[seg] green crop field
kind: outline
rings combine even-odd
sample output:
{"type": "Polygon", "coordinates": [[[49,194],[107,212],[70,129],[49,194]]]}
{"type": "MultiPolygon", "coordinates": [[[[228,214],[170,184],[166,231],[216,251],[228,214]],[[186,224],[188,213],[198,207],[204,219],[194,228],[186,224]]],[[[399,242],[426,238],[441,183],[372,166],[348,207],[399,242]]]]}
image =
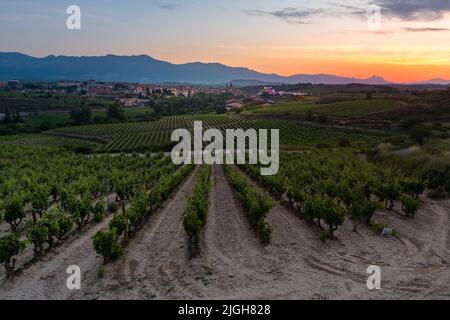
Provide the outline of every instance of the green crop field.
{"type": "Polygon", "coordinates": [[[299,101],[280,102],[273,105],[259,107],[251,108],[251,112],[257,115],[267,115],[282,116],[286,116],[304,113],[308,111],[314,109],[315,105],[312,101],[304,100],[299,101]]]}
{"type": "MultiPolygon", "coordinates": [[[[51,123],[57,126],[69,123],[72,121],[70,117],[70,112],[47,112],[43,113],[37,114],[32,114],[25,118],[25,123],[32,125],[39,125],[43,123],[51,123]]],[[[140,120],[144,117],[153,113],[153,110],[149,108],[129,108],[124,110],[124,114],[127,119],[131,121],[140,120]]],[[[106,109],[99,110],[92,110],[92,118],[99,117],[106,118],[106,109]]]]}
{"type": "Polygon", "coordinates": [[[58,136],[54,136],[46,134],[16,134],[18,135],[4,136],[0,136],[0,146],[4,145],[21,146],[49,147],[59,147],[63,146],[78,147],[87,147],[92,148],[96,145],[92,142],[58,136]]]}
{"type": "Polygon", "coordinates": [[[330,104],[318,105],[311,109],[315,112],[327,115],[328,116],[349,118],[366,116],[375,113],[387,111],[392,110],[399,108],[402,104],[398,101],[393,99],[361,99],[330,104]]]}
{"type": "Polygon", "coordinates": [[[170,140],[172,132],[176,129],[181,128],[193,129],[193,121],[203,121],[204,129],[215,128],[223,131],[227,129],[280,129],[280,143],[284,149],[304,149],[320,147],[336,147],[344,139],[348,140],[352,145],[359,144],[374,146],[389,139],[389,135],[337,129],[329,127],[306,125],[288,121],[278,120],[239,120],[231,118],[227,115],[186,115],[180,116],[166,117],[159,121],[109,124],[61,128],[51,131],[52,134],[94,142],[103,142],[101,146],[96,149],[101,152],[109,152],[157,150],[169,150],[172,144],[170,140]]]}
{"type": "Polygon", "coordinates": [[[288,117],[306,113],[310,111],[314,113],[320,114],[331,117],[348,118],[363,117],[375,113],[398,109],[402,104],[397,100],[385,98],[381,98],[379,99],[363,99],[351,100],[342,102],[325,104],[317,104],[310,100],[305,100],[285,102],[280,102],[270,106],[254,107],[249,109],[250,112],[258,116],[265,116],[288,117]]]}

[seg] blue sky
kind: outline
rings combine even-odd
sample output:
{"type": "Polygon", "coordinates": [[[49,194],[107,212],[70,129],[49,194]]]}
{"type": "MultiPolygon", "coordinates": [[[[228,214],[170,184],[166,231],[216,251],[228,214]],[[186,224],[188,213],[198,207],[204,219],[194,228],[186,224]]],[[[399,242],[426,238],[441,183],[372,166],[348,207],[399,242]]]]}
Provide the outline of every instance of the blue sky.
{"type": "Polygon", "coordinates": [[[311,1],[295,0],[110,0],[0,0],[0,51],[18,51],[36,56],[59,55],[147,54],[159,59],[179,63],[195,61],[218,62],[236,66],[246,66],[260,71],[284,74],[303,73],[331,73],[355,76],[370,76],[376,73],[400,81],[399,72],[405,73],[405,80],[432,77],[450,77],[450,60],[450,23],[448,17],[450,10],[450,0],[411,0],[404,2],[397,0],[319,0],[311,1]],[[365,13],[369,4],[376,4],[382,6],[383,20],[382,29],[375,32],[367,29],[365,13]],[[66,29],[66,8],[74,3],[82,9],[82,30],[73,31],[66,29]]]}

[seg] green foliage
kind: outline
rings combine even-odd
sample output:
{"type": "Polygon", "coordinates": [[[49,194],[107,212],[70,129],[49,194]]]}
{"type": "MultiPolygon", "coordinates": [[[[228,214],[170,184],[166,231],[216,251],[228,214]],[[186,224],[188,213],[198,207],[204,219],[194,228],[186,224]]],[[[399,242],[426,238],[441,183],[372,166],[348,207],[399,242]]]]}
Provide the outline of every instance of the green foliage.
{"type": "Polygon", "coordinates": [[[112,230],[104,231],[100,231],[96,233],[93,239],[93,243],[95,251],[99,254],[103,256],[104,260],[104,264],[106,264],[110,261],[119,258],[123,253],[122,248],[117,244],[118,238],[115,228],[112,230]]]}
{"type": "Polygon", "coordinates": [[[15,265],[15,261],[13,257],[19,254],[24,250],[26,245],[25,242],[21,241],[17,235],[13,233],[11,233],[0,239],[0,262],[4,265],[7,275],[10,276],[14,270],[15,265]]]}
{"type": "Polygon", "coordinates": [[[228,180],[233,187],[239,199],[248,215],[249,221],[250,223],[257,233],[261,243],[266,244],[270,242],[270,226],[265,220],[267,214],[274,205],[274,202],[267,195],[259,194],[247,180],[247,179],[229,166],[225,164],[224,169],[228,180]]]}
{"type": "Polygon", "coordinates": [[[111,230],[115,230],[115,233],[119,236],[126,232],[127,231],[129,226],[129,222],[127,218],[123,215],[119,214],[115,214],[113,218],[110,222],[109,226],[111,230]]]}
{"type": "Polygon", "coordinates": [[[257,234],[262,244],[266,245],[270,243],[271,235],[272,231],[271,227],[267,221],[263,218],[261,218],[257,221],[256,226],[256,228],[257,234]]]}
{"type": "Polygon", "coordinates": [[[40,216],[46,210],[49,204],[48,200],[50,195],[49,191],[47,187],[42,185],[37,185],[34,191],[31,196],[31,203],[34,211],[35,210],[40,216]]]}
{"type": "Polygon", "coordinates": [[[417,211],[420,207],[421,203],[420,199],[416,199],[410,196],[406,195],[404,196],[403,196],[401,201],[402,203],[402,208],[408,217],[413,218],[414,218],[417,211]]]}
{"type": "Polygon", "coordinates": [[[84,105],[70,112],[70,119],[79,125],[82,124],[86,124],[90,122],[92,118],[92,112],[91,108],[87,105],[84,105]]]}
{"type": "Polygon", "coordinates": [[[57,232],[54,236],[59,240],[62,240],[72,229],[74,224],[73,220],[62,211],[61,210],[56,208],[57,209],[52,209],[47,213],[52,216],[52,220],[53,219],[57,222],[58,226],[57,232]]]}
{"type": "Polygon", "coordinates": [[[38,256],[43,254],[45,244],[48,240],[50,233],[44,222],[40,222],[36,223],[31,223],[27,226],[27,230],[26,234],[27,238],[34,246],[34,248],[33,248],[35,256],[38,256]]]}
{"type": "Polygon", "coordinates": [[[343,223],[347,215],[353,220],[355,229],[357,220],[370,226],[374,213],[381,208],[384,201],[385,207],[393,208],[394,201],[401,200],[403,195],[409,195],[415,199],[424,191],[426,184],[425,180],[413,177],[403,176],[400,172],[362,160],[348,150],[322,151],[299,153],[282,153],[280,161],[281,165],[279,174],[272,177],[260,176],[260,165],[240,167],[272,193],[274,189],[274,181],[283,181],[285,196],[292,207],[307,219],[311,224],[315,224],[322,230],[322,223],[326,224],[328,228],[326,234],[332,238],[336,229],[343,223]]]}
{"type": "Polygon", "coordinates": [[[402,188],[402,191],[407,194],[412,196],[416,199],[422,194],[424,193],[426,186],[426,181],[423,180],[416,177],[406,177],[402,179],[401,179],[400,183],[402,188]]]}
{"type": "Polygon", "coordinates": [[[211,166],[205,166],[198,170],[195,185],[192,196],[188,198],[186,208],[183,215],[183,222],[184,228],[191,241],[191,250],[194,257],[197,253],[200,232],[206,224],[209,203],[208,201],[209,193],[211,186],[210,184],[211,166]]]}
{"type": "Polygon", "coordinates": [[[90,218],[90,216],[93,210],[91,203],[92,201],[90,197],[89,196],[85,196],[80,199],[82,200],[74,199],[74,203],[70,206],[70,212],[73,220],[77,225],[80,228],[88,222],[90,218]]]}
{"type": "Polygon", "coordinates": [[[105,213],[105,206],[102,201],[98,201],[95,205],[93,209],[94,218],[93,216],[94,221],[98,223],[102,221],[103,221],[105,213]]]}
{"type": "Polygon", "coordinates": [[[125,120],[125,114],[123,109],[117,104],[113,104],[109,106],[108,105],[107,114],[107,119],[112,120],[121,121],[125,120]]]}
{"type": "Polygon", "coordinates": [[[130,210],[128,210],[127,215],[128,218],[131,224],[132,225],[136,225],[139,223],[143,222],[145,218],[148,213],[149,200],[147,195],[144,190],[140,190],[135,193],[131,200],[130,210]]]}
{"type": "Polygon", "coordinates": [[[141,152],[150,151],[154,152],[165,151],[171,151],[174,145],[170,138],[172,133],[175,129],[182,128],[192,129],[195,121],[202,121],[205,129],[216,128],[220,130],[225,134],[226,129],[254,128],[255,130],[264,129],[280,129],[280,146],[291,149],[315,149],[317,145],[327,145],[332,148],[337,147],[344,141],[349,143],[353,146],[363,146],[374,147],[388,139],[393,140],[401,135],[395,132],[378,132],[369,130],[351,129],[341,129],[336,127],[311,125],[285,120],[266,120],[262,119],[248,120],[237,119],[225,114],[195,114],[164,117],[157,121],[101,124],[59,128],[52,130],[53,133],[69,138],[76,136],[87,142],[100,142],[96,149],[100,152],[141,152]]]}
{"type": "Polygon", "coordinates": [[[10,225],[12,231],[16,231],[17,227],[18,227],[25,217],[24,205],[24,201],[22,197],[17,195],[12,195],[8,200],[7,198],[4,207],[4,212],[3,217],[6,222],[10,225]]]}
{"type": "Polygon", "coordinates": [[[60,213],[62,212],[52,210],[44,214],[37,224],[47,230],[47,242],[51,248],[52,244],[53,246],[54,241],[54,237],[60,237],[63,231],[61,230],[60,221],[61,223],[61,218],[60,213]]]}

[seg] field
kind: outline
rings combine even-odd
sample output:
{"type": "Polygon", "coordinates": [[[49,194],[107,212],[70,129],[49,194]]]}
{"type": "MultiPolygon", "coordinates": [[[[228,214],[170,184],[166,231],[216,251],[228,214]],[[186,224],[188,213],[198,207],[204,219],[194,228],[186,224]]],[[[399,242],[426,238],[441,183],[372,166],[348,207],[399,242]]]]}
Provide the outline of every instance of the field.
{"type": "Polygon", "coordinates": [[[316,103],[310,99],[304,100],[285,102],[280,102],[273,105],[260,107],[254,107],[250,109],[253,114],[263,116],[283,117],[296,116],[310,112],[315,113],[329,117],[342,118],[355,118],[367,116],[371,114],[397,109],[402,105],[398,100],[383,98],[378,98],[376,99],[352,99],[348,101],[333,103],[320,104],[316,103]]]}
{"type": "Polygon", "coordinates": [[[62,147],[66,146],[70,148],[75,148],[79,147],[91,149],[95,148],[97,144],[87,141],[83,141],[78,139],[74,139],[56,136],[47,135],[43,134],[17,134],[19,135],[5,136],[0,136],[0,145],[3,146],[7,145],[14,146],[21,146],[50,147],[62,147]]]}
{"type": "MultiPolygon", "coordinates": [[[[433,135],[420,146],[414,145],[407,128],[337,126],[331,122],[316,121],[319,115],[339,119],[355,119],[398,108],[400,101],[387,98],[362,99],[358,95],[337,103],[334,96],[316,100],[308,98],[293,102],[280,102],[270,106],[252,107],[240,113],[183,115],[163,117],[157,121],[138,121],[152,112],[144,108],[126,110],[127,122],[57,128],[40,134],[20,134],[0,137],[0,299],[364,299],[448,299],[450,272],[448,265],[450,236],[450,201],[430,199],[427,188],[444,190],[435,199],[450,194],[448,156],[449,144],[445,124],[427,123],[433,135]],[[163,151],[170,151],[174,143],[169,140],[174,129],[185,128],[192,132],[194,121],[202,121],[204,129],[279,129],[281,142],[280,171],[276,176],[260,176],[261,165],[175,165],[163,151]],[[82,276],[82,290],[66,290],[67,266],[79,265],[82,276]],[[382,273],[382,290],[372,291],[367,288],[367,268],[372,265],[380,266],[382,273]],[[304,119],[310,109],[315,120],[304,119]]],[[[33,115],[25,121],[36,124],[49,120],[64,123],[68,113],[51,112],[44,115],[33,115]]],[[[105,110],[93,110],[93,116],[105,117],[105,110]]]]}
{"type": "Polygon", "coordinates": [[[73,95],[59,94],[30,94],[16,93],[0,92],[0,100],[1,112],[8,108],[12,111],[18,109],[23,112],[54,111],[59,111],[70,110],[79,107],[84,102],[94,108],[104,107],[114,102],[115,101],[92,98],[87,99],[74,94],[73,95]]]}
{"type": "Polygon", "coordinates": [[[203,121],[204,128],[216,128],[221,130],[242,128],[243,129],[280,129],[280,144],[287,149],[306,149],[320,147],[337,147],[343,139],[348,139],[351,145],[374,146],[391,138],[391,134],[355,131],[351,130],[341,130],[330,127],[324,127],[279,120],[239,120],[226,115],[190,115],[186,116],[176,116],[163,118],[162,120],[151,122],[124,123],[62,128],[51,131],[51,134],[97,142],[101,141],[105,144],[98,148],[98,152],[123,152],[154,150],[169,150],[172,144],[170,140],[171,135],[174,130],[180,128],[193,129],[193,121],[203,121]]]}
{"type": "Polygon", "coordinates": [[[2,261],[11,276],[7,278],[3,268],[0,274],[0,298],[7,299],[340,299],[431,299],[448,298],[449,271],[447,260],[450,255],[448,244],[450,232],[449,201],[434,201],[421,197],[423,203],[413,218],[400,207],[406,196],[412,199],[422,191],[410,177],[360,159],[349,151],[318,151],[305,154],[282,154],[280,175],[263,179],[252,173],[257,167],[248,166],[174,167],[165,156],[83,156],[56,148],[8,147],[1,149],[0,167],[8,169],[0,173],[3,222],[0,226],[0,246],[2,261]],[[382,268],[382,290],[371,291],[366,288],[367,268],[374,263],[382,268]],[[65,286],[67,277],[66,268],[71,265],[79,265],[82,273],[82,290],[69,291],[65,286]],[[374,201],[380,204],[367,212],[371,216],[352,216],[354,204],[370,204],[374,201]],[[198,230],[187,222],[193,208],[203,208],[198,230]],[[393,236],[383,237],[379,235],[380,226],[390,226],[395,232],[393,236]],[[190,234],[198,236],[193,257],[190,234]],[[351,197],[347,198],[346,188],[335,189],[336,185],[349,187],[351,197]],[[320,202],[315,197],[320,194],[325,194],[320,202]],[[387,210],[382,199],[387,201],[387,210]]]}
{"type": "MultiPolygon", "coordinates": [[[[47,112],[35,114],[31,114],[28,116],[24,117],[25,124],[30,125],[38,126],[46,123],[50,123],[56,126],[62,126],[66,124],[70,124],[72,120],[71,120],[69,111],[62,111],[58,112],[47,112]]],[[[142,120],[146,116],[152,114],[152,109],[146,108],[129,108],[124,110],[124,114],[128,121],[135,121],[142,120]]],[[[94,119],[98,117],[106,118],[106,110],[103,109],[99,110],[92,110],[92,118],[94,119]]]]}

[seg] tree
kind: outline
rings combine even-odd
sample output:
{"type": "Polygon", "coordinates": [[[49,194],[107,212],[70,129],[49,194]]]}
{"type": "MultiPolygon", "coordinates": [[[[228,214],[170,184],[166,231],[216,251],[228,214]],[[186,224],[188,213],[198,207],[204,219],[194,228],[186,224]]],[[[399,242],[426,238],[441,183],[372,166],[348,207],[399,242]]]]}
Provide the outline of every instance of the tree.
{"type": "Polygon", "coordinates": [[[105,205],[103,204],[104,203],[100,201],[98,202],[97,202],[93,209],[94,221],[97,222],[97,223],[102,221],[104,217],[105,211],[105,205]]]}
{"type": "Polygon", "coordinates": [[[4,219],[10,226],[12,231],[16,231],[18,227],[25,217],[24,204],[23,200],[20,196],[16,195],[10,198],[7,202],[5,206],[4,213],[4,219]]]}
{"type": "Polygon", "coordinates": [[[90,122],[92,118],[92,111],[90,107],[86,105],[83,105],[77,109],[70,112],[70,118],[77,124],[86,124],[90,122]]]}
{"type": "Polygon", "coordinates": [[[107,111],[107,119],[110,120],[124,121],[125,120],[125,116],[124,111],[118,104],[112,104],[108,106],[107,111]]]}
{"type": "Polygon", "coordinates": [[[111,230],[105,231],[100,231],[96,233],[93,239],[93,243],[95,251],[99,254],[103,256],[104,261],[102,262],[106,265],[109,261],[114,260],[120,257],[124,253],[120,247],[117,242],[118,241],[118,237],[115,229],[111,230]]]}
{"type": "Polygon", "coordinates": [[[17,235],[13,233],[7,235],[0,239],[0,263],[4,264],[5,269],[7,277],[11,276],[14,270],[15,265],[15,261],[14,256],[18,255],[24,250],[26,245],[25,242],[21,241],[17,235]]]}

